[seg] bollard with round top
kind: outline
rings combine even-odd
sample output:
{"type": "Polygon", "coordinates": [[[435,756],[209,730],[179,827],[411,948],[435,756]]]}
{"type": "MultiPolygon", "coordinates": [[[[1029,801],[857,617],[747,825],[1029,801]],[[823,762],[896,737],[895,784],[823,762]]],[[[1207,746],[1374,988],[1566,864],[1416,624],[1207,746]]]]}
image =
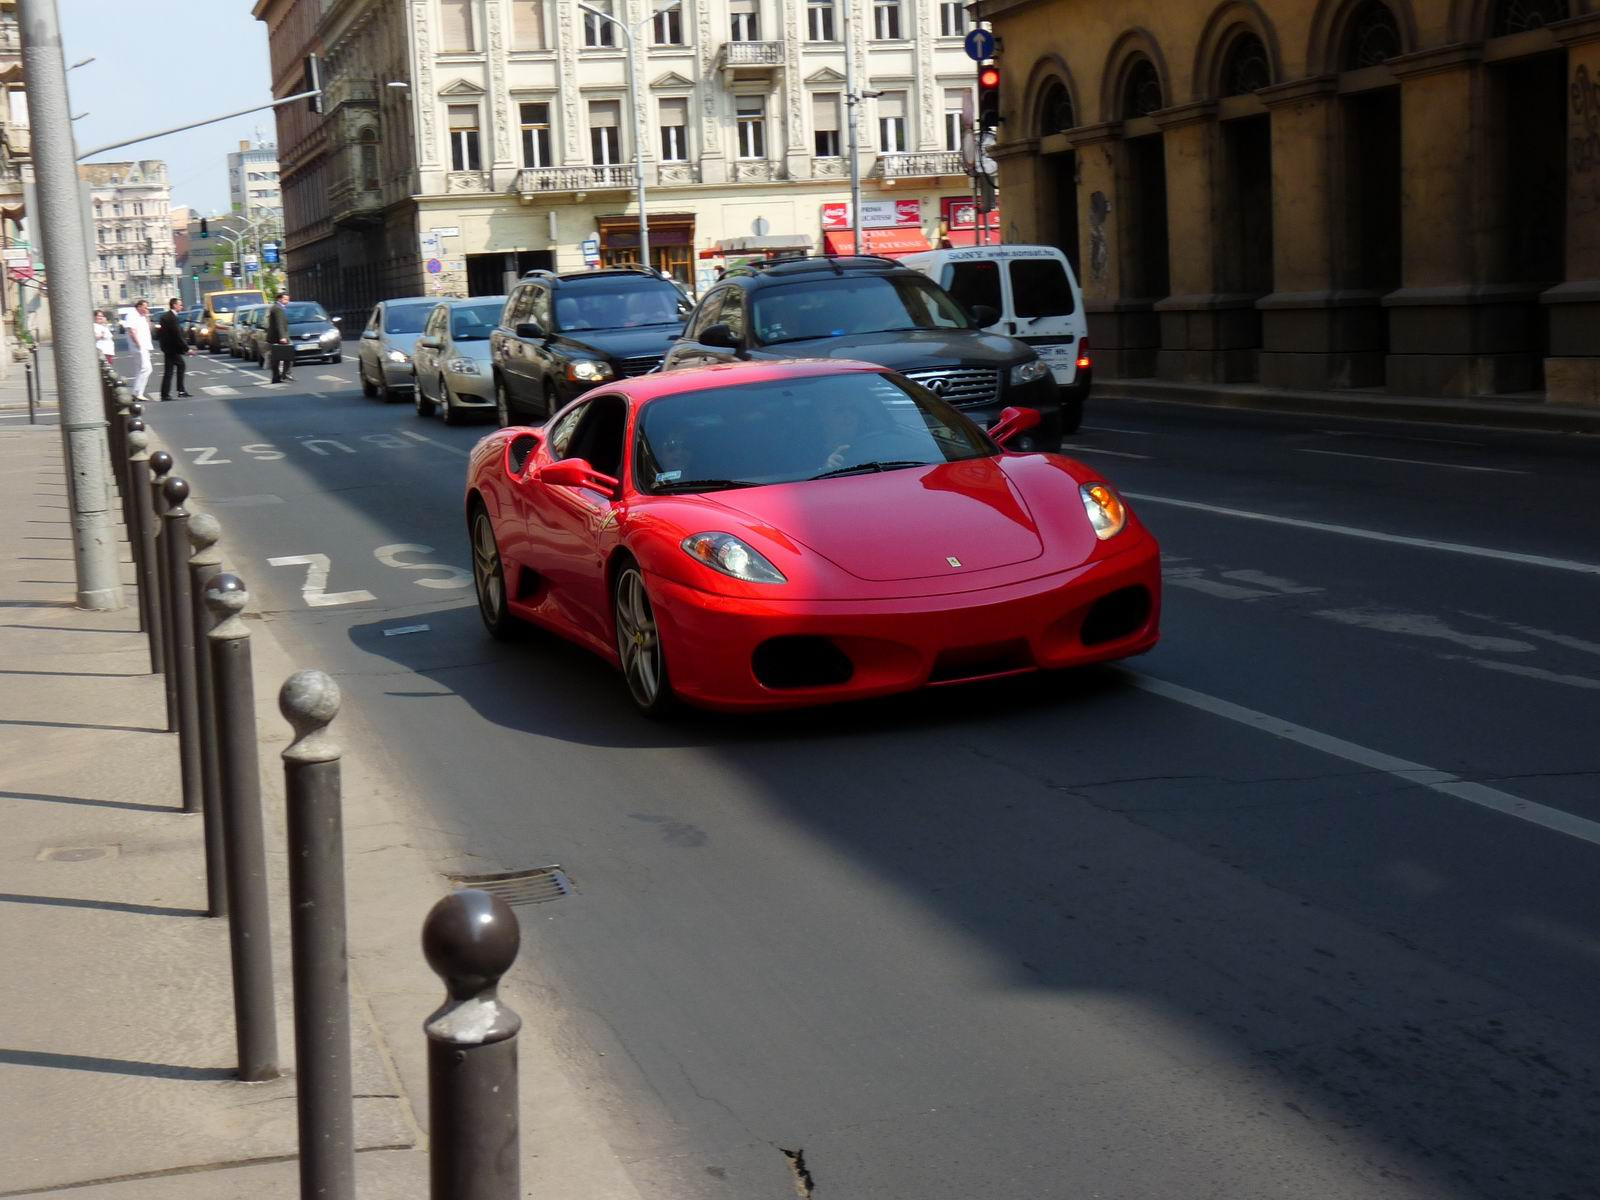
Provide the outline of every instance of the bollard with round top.
{"type": "Polygon", "coordinates": [[[135,558],[139,581],[138,596],[142,629],[147,633],[152,674],[165,671],[165,643],[159,605],[159,573],[156,556],[155,527],[147,447],[149,439],[141,421],[130,421],[128,434],[130,491],[133,505],[133,523],[129,535],[137,547],[135,558]]]}
{"type": "Polygon", "coordinates": [[[196,678],[193,602],[188,565],[189,546],[187,501],[191,489],[184,479],[169,474],[161,488],[166,510],[162,516],[164,557],[163,568],[171,612],[168,629],[171,636],[173,669],[171,674],[177,706],[182,807],[187,814],[202,811],[202,765],[196,678]]]}
{"type": "Polygon", "coordinates": [[[156,534],[156,571],[155,616],[161,624],[164,649],[163,671],[165,687],[168,731],[177,731],[178,714],[174,656],[172,605],[166,573],[162,566],[166,560],[165,543],[163,537],[164,523],[161,519],[166,512],[165,482],[174,465],[173,455],[163,449],[149,454],[151,492],[156,534]]]}
{"type": "Polygon", "coordinates": [[[249,598],[243,581],[223,572],[207,584],[203,599],[214,623],[207,635],[213,685],[223,823],[226,877],[239,1077],[247,1082],[273,1078],[278,1074],[268,899],[249,627],[241,618],[249,598]]]}
{"type": "Polygon", "coordinates": [[[521,942],[516,915],[502,899],[479,889],[463,889],[436,902],[423,924],[422,946],[429,965],[446,984],[447,1000],[424,1024],[428,1042],[430,1136],[430,1194],[433,1200],[516,1200],[520,1195],[520,1167],[516,1036],[521,1026],[520,1017],[501,1002],[496,991],[501,978],[514,962],[521,942]]]}
{"type": "Polygon", "coordinates": [[[279,709],[296,736],[283,752],[288,849],[298,1110],[301,1195],[337,1200],[355,1200],[353,1085],[351,1054],[341,793],[341,750],[326,729],[340,709],[340,690],[332,678],[320,670],[302,670],[290,676],[279,691],[279,709]]]}
{"type": "Polygon", "coordinates": [[[222,558],[216,544],[220,537],[220,523],[208,513],[191,514],[188,525],[190,591],[193,599],[192,620],[196,653],[195,675],[200,739],[202,804],[207,881],[208,915],[215,917],[227,914],[223,820],[214,707],[214,691],[206,637],[213,623],[202,597],[207,586],[221,572],[222,558]]]}
{"type": "Polygon", "coordinates": [[[130,390],[119,385],[113,385],[111,389],[112,405],[108,426],[109,444],[113,465],[113,474],[120,491],[125,525],[131,530],[131,499],[129,495],[130,482],[127,471],[127,446],[126,442],[127,422],[133,402],[130,390]]]}

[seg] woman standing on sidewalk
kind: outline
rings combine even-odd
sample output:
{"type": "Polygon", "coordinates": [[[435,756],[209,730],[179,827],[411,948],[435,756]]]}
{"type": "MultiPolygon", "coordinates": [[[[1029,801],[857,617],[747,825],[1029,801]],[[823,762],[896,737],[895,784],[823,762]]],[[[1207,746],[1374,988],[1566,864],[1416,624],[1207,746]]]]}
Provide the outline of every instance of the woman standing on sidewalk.
{"type": "Polygon", "coordinates": [[[109,365],[114,365],[115,345],[114,337],[105,313],[101,310],[96,310],[94,314],[94,335],[96,348],[103,356],[109,365]]]}

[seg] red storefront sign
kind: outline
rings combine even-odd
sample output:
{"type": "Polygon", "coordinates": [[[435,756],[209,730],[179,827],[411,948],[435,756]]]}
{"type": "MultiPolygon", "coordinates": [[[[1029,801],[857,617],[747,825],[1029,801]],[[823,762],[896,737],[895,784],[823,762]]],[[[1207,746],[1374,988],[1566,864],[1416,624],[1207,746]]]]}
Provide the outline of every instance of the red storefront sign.
{"type": "MultiPolygon", "coordinates": [[[[863,229],[907,227],[921,226],[922,221],[922,201],[918,198],[862,202],[861,221],[863,229]]],[[[829,202],[821,205],[822,229],[827,230],[842,230],[852,228],[850,204],[846,202],[829,202]]]]}

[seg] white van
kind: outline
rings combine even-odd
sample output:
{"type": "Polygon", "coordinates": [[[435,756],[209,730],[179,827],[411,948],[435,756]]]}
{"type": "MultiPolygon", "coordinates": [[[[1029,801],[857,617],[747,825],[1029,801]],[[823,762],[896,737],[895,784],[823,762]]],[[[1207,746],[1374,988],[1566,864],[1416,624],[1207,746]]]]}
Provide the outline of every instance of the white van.
{"type": "Polygon", "coordinates": [[[983,305],[1001,314],[1000,319],[986,329],[1029,344],[1049,364],[1061,394],[1064,433],[1077,431],[1092,381],[1092,365],[1081,289],[1066,257],[1059,248],[1043,245],[995,245],[931,251],[900,256],[900,262],[931,277],[969,312],[983,305]]]}

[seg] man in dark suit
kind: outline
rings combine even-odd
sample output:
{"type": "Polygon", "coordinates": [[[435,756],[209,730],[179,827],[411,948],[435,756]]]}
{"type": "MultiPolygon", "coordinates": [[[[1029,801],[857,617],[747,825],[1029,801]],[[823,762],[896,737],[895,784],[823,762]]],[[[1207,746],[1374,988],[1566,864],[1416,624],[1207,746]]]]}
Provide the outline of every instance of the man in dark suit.
{"type": "Polygon", "coordinates": [[[268,316],[266,326],[266,339],[271,353],[272,373],[272,383],[278,383],[292,378],[293,350],[286,307],[290,297],[287,292],[279,292],[268,316]]]}
{"type": "Polygon", "coordinates": [[[165,364],[160,399],[165,401],[173,398],[173,382],[176,375],[176,393],[180,398],[192,395],[185,388],[186,357],[194,352],[184,337],[180,319],[181,301],[174,297],[158,322],[158,341],[164,356],[165,364]]]}

